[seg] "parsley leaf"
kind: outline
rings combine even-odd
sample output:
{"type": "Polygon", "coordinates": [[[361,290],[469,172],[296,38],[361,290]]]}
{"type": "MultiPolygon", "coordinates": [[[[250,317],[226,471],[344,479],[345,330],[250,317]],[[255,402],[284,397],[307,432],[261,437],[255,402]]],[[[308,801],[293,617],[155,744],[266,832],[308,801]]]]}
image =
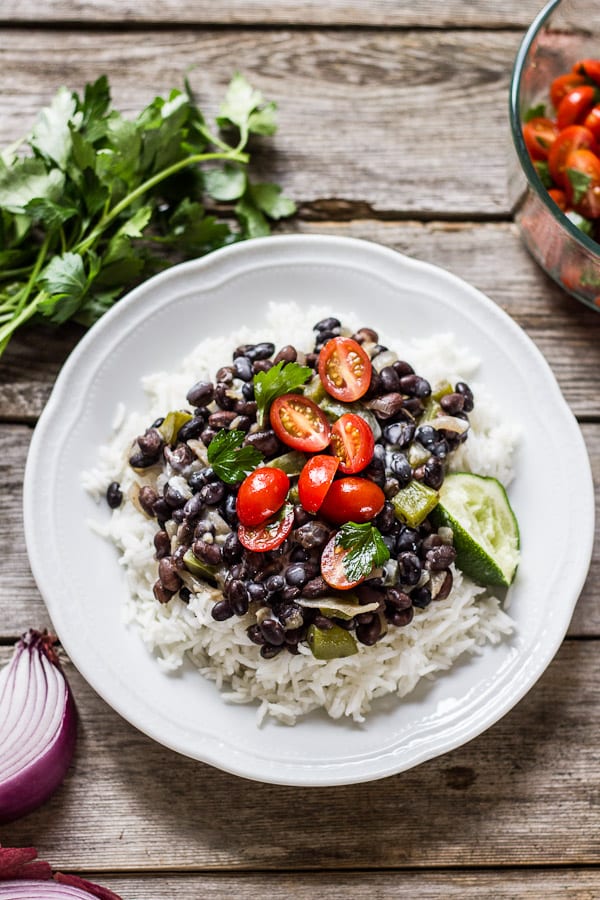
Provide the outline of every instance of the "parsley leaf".
{"type": "Polygon", "coordinates": [[[576,204],[582,200],[586,193],[592,180],[592,177],[578,170],[570,168],[566,168],[566,173],[573,189],[573,203],[576,204]]]}
{"type": "Polygon", "coordinates": [[[254,375],[254,394],[257,405],[257,420],[260,427],[264,426],[269,407],[273,400],[282,395],[293,391],[303,385],[313,373],[309,367],[293,362],[287,363],[281,361],[266,372],[260,372],[254,375]]]}
{"type": "Polygon", "coordinates": [[[546,107],[543,103],[531,108],[525,113],[523,119],[524,122],[528,122],[535,118],[542,117],[546,117],[546,107]]]}
{"type": "Polygon", "coordinates": [[[553,187],[553,181],[549,171],[549,167],[547,161],[534,161],[534,166],[542,183],[544,187],[549,188],[553,187]]]}
{"type": "Polygon", "coordinates": [[[209,462],[220,479],[228,484],[234,484],[242,480],[248,473],[256,468],[263,458],[262,453],[252,446],[242,446],[246,434],[239,430],[232,430],[220,429],[208,445],[207,453],[209,462]]]}
{"type": "Polygon", "coordinates": [[[378,529],[369,522],[361,524],[349,522],[340,527],[335,539],[335,545],[350,551],[346,555],[343,560],[344,573],[349,580],[354,581],[367,576],[373,568],[383,565],[390,557],[390,553],[378,529]]]}

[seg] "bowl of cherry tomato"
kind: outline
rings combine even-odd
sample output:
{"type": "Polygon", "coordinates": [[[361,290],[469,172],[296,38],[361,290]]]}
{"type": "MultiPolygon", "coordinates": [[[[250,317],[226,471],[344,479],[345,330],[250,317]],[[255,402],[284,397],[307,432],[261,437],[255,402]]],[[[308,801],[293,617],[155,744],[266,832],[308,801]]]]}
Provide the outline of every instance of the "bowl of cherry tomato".
{"type": "Polygon", "coordinates": [[[579,0],[551,0],[541,11],[525,35],[515,61],[510,88],[510,119],[514,151],[509,168],[509,189],[514,215],[527,248],[542,267],[562,288],[591,308],[600,310],[600,22],[597,3],[579,0]]]}

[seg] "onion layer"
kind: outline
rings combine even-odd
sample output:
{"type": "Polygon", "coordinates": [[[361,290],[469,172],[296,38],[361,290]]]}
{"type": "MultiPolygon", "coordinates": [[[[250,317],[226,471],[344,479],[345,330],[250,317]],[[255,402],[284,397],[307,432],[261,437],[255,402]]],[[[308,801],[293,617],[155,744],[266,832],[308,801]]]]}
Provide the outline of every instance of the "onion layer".
{"type": "Polygon", "coordinates": [[[66,773],[73,755],[76,739],[76,709],[70,688],[62,671],[53,645],[56,639],[46,633],[29,630],[17,643],[11,660],[0,672],[0,823],[12,821],[39,807],[58,788],[66,773]]]}
{"type": "Polygon", "coordinates": [[[80,898],[80,900],[123,900],[120,896],[109,889],[76,876],[59,872],[53,873],[50,865],[46,862],[37,859],[37,851],[34,847],[20,848],[4,848],[0,847],[0,900],[59,900],[67,898],[80,898]]]}

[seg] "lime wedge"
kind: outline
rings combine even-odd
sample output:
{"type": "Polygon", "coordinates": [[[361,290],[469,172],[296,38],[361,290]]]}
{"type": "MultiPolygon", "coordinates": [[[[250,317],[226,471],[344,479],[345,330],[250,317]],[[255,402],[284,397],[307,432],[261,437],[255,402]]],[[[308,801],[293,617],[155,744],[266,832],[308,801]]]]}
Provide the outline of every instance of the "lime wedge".
{"type": "Polygon", "coordinates": [[[431,517],[437,526],[449,526],[454,532],[454,545],[457,553],[456,564],[467,575],[481,585],[509,586],[513,580],[519,562],[520,536],[517,521],[503,486],[497,479],[468,473],[454,473],[447,475],[439,492],[440,500],[431,517]]]}

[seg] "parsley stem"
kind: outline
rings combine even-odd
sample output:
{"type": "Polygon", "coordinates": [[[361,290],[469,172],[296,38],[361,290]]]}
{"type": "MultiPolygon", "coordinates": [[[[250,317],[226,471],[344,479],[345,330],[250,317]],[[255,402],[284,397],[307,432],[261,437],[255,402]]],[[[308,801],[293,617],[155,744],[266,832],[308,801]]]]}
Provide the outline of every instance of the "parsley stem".
{"type": "Polygon", "coordinates": [[[227,152],[212,152],[193,155],[182,159],[152,176],[128,194],[107,213],[101,219],[86,239],[82,241],[74,248],[74,252],[83,254],[92,247],[95,242],[112,222],[134,202],[167,178],[192,165],[213,160],[230,160],[244,163],[248,161],[248,155],[236,150],[228,149],[227,152]]]}
{"type": "Polygon", "coordinates": [[[41,247],[27,283],[15,296],[16,304],[10,320],[0,329],[0,355],[1,355],[15,330],[30,318],[37,310],[43,292],[39,292],[34,299],[28,304],[28,300],[45,260],[52,237],[50,232],[46,237],[41,247]]]}

